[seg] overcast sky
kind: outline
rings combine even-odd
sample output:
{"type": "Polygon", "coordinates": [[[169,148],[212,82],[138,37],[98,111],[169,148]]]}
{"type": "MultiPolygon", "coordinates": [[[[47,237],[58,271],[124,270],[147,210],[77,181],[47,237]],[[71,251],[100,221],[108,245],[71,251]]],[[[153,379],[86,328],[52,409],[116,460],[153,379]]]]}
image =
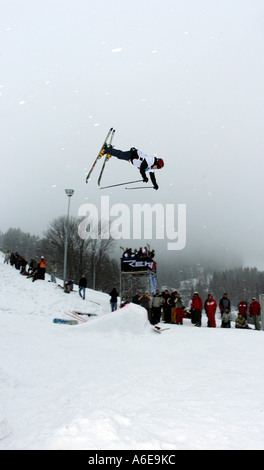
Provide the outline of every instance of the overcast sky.
{"type": "MultiPolygon", "coordinates": [[[[245,265],[255,265],[264,270],[264,223],[263,210],[264,102],[263,89],[264,67],[264,0],[96,0],[2,0],[0,20],[0,47],[1,179],[0,183],[1,199],[0,231],[5,231],[10,227],[17,227],[40,236],[53,219],[67,213],[67,198],[64,191],[67,186],[75,190],[71,203],[71,215],[77,215],[80,206],[88,201],[100,207],[101,195],[109,195],[111,205],[121,202],[130,206],[138,202],[187,204],[187,246],[198,251],[212,250],[215,255],[228,259],[234,255],[240,256],[245,265]],[[95,169],[91,181],[86,186],[85,177],[108,129],[116,127],[115,146],[124,150],[134,146],[149,154],[156,154],[164,159],[165,167],[156,174],[160,190],[129,191],[122,188],[100,191],[96,185],[101,164],[95,169]]],[[[139,171],[130,164],[111,158],[102,182],[108,184],[137,179],[139,171]]]]}

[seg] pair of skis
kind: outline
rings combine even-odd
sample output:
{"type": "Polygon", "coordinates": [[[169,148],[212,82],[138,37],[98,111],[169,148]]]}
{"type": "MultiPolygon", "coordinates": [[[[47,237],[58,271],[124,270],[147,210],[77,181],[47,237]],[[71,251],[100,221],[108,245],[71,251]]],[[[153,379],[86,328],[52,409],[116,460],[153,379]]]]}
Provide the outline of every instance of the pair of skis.
{"type": "MultiPolygon", "coordinates": [[[[105,155],[104,161],[101,170],[100,174],[98,178],[98,186],[100,186],[103,173],[104,173],[106,163],[110,160],[111,155],[107,154],[105,154],[105,146],[108,145],[112,145],[113,138],[115,133],[115,129],[114,128],[110,128],[105,138],[102,146],[90,170],[87,175],[86,180],[86,184],[90,180],[91,174],[93,171],[99,159],[100,159],[105,155]]],[[[135,183],[142,182],[142,179],[138,180],[132,181],[127,182],[110,185],[102,187],[99,188],[101,189],[105,189],[113,187],[121,186],[135,183]]],[[[141,189],[138,187],[136,188],[124,188],[127,189],[141,189]]],[[[142,188],[146,189],[146,186],[142,188]]],[[[153,187],[148,187],[151,188],[153,187]]]]}
{"type": "Polygon", "coordinates": [[[97,314],[81,312],[79,311],[75,311],[75,310],[73,311],[65,312],[65,314],[79,321],[80,322],[86,323],[88,320],[84,318],[83,317],[83,316],[87,316],[89,317],[93,316],[97,316],[97,314]]]}
{"type": "Polygon", "coordinates": [[[89,321],[81,316],[85,316],[85,315],[89,317],[92,316],[97,316],[97,314],[92,313],[88,313],[76,311],[68,311],[70,312],[65,312],[65,314],[72,318],[68,320],[60,318],[55,318],[53,319],[53,323],[67,324],[72,325],[76,325],[80,323],[87,323],[85,322],[89,321]]]}
{"type": "Polygon", "coordinates": [[[105,138],[102,146],[96,158],[95,159],[93,164],[86,178],[86,183],[88,183],[88,182],[95,167],[95,166],[99,159],[101,159],[104,154],[105,156],[105,157],[101,171],[98,180],[98,184],[100,187],[101,179],[105,168],[106,162],[110,159],[110,155],[105,155],[105,147],[107,145],[111,145],[112,143],[115,132],[115,129],[111,128],[110,128],[105,138]]]}

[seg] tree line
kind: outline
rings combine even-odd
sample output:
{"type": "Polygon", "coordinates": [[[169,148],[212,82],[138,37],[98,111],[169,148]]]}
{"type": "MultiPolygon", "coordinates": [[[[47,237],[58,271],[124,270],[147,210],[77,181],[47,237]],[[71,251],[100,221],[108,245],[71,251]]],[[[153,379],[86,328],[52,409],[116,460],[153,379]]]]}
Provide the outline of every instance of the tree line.
{"type": "Polygon", "coordinates": [[[191,267],[188,265],[184,266],[182,265],[180,270],[171,268],[170,271],[169,281],[166,277],[167,284],[171,290],[175,289],[179,291],[185,302],[191,299],[194,291],[198,291],[199,295],[205,300],[208,294],[213,294],[214,298],[218,301],[222,298],[223,294],[227,293],[233,308],[236,308],[243,298],[249,302],[254,297],[258,298],[259,294],[264,294],[264,272],[259,270],[255,267],[237,267],[224,270],[214,270],[208,266],[203,266],[198,264],[191,267]],[[173,285],[171,282],[173,279],[173,285]]]}

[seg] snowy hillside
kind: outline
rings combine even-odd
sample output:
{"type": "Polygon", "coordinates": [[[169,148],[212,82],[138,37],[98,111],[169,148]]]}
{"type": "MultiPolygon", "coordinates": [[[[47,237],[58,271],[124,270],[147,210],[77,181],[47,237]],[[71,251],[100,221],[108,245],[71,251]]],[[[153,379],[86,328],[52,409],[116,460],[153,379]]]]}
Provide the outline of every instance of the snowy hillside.
{"type": "Polygon", "coordinates": [[[208,329],[203,316],[203,328],[196,328],[185,318],[183,326],[170,325],[170,329],[157,335],[148,323],[144,309],[131,304],[122,309],[110,314],[109,295],[87,290],[87,300],[83,301],[76,291],[68,295],[46,280],[32,283],[13,268],[4,264],[2,255],[0,261],[1,288],[0,293],[1,336],[0,349],[0,449],[66,449],[121,450],[250,449],[264,449],[264,382],[263,365],[264,337],[262,331],[227,329],[208,329]],[[53,317],[68,318],[65,313],[74,309],[95,313],[98,317],[89,317],[87,322],[72,326],[52,323],[53,317]]]}

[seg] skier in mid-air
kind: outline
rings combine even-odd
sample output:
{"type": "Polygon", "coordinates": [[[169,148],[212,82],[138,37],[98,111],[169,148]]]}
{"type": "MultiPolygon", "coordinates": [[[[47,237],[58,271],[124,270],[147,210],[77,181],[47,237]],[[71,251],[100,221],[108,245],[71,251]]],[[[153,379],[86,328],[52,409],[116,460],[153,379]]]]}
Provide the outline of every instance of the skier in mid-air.
{"type": "Polygon", "coordinates": [[[119,159],[124,160],[130,162],[134,165],[139,169],[144,182],[147,183],[149,178],[146,176],[146,172],[148,172],[154,188],[156,190],[158,189],[158,185],[156,181],[155,175],[155,171],[164,167],[164,161],[160,158],[155,157],[144,154],[143,152],[135,148],[132,148],[128,151],[122,151],[114,148],[110,145],[105,144],[103,149],[104,155],[108,155],[117,157],[119,159]]]}

